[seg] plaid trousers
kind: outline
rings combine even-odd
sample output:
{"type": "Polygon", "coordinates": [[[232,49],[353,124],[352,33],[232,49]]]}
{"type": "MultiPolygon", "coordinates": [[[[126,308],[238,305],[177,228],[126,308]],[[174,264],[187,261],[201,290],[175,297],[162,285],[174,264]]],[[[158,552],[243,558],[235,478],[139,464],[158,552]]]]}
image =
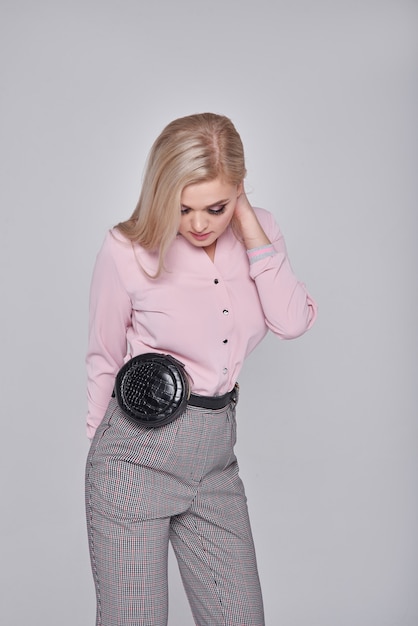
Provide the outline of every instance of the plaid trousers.
{"type": "Polygon", "coordinates": [[[86,509],[91,561],[97,599],[97,613],[96,626],[166,626],[168,617],[168,588],[167,575],[168,541],[172,544],[195,622],[199,626],[264,626],[262,598],[244,488],[238,474],[238,465],[233,449],[236,439],[235,404],[220,410],[207,410],[189,406],[177,420],[161,428],[149,429],[138,426],[125,417],[112,398],[104,419],[97,431],[88,455],[86,471],[86,509]]]}

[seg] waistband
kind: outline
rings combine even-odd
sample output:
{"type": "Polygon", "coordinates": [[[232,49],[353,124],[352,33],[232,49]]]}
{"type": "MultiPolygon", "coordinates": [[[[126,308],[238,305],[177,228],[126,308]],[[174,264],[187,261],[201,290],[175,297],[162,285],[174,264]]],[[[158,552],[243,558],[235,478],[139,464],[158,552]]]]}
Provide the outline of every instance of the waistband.
{"type": "Polygon", "coordinates": [[[218,396],[203,396],[196,394],[191,394],[188,401],[188,405],[197,407],[202,408],[215,410],[224,408],[225,407],[232,402],[237,402],[238,396],[238,383],[236,383],[233,389],[225,394],[218,396]]]}

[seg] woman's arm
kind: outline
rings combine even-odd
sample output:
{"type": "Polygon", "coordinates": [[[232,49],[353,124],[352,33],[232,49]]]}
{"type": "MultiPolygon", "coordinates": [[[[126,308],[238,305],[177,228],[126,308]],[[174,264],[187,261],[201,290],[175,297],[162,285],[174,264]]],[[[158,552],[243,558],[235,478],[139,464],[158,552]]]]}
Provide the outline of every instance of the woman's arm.
{"type": "Polygon", "coordinates": [[[237,199],[234,215],[234,222],[237,225],[245,246],[247,250],[264,246],[271,244],[271,240],[269,239],[261,225],[253,208],[249,202],[244,190],[237,199]]]}
{"type": "Polygon", "coordinates": [[[234,216],[247,251],[250,264],[250,275],[255,282],[267,325],[276,334],[285,339],[298,337],[311,327],[316,318],[317,312],[316,304],[307,291],[304,284],[298,281],[292,269],[288,258],[284,239],[271,214],[258,211],[258,215],[243,192],[238,199],[234,216]],[[263,226],[258,216],[262,216],[263,226]]]}
{"type": "Polygon", "coordinates": [[[113,390],[115,375],[123,364],[127,351],[126,332],[131,323],[131,313],[132,309],[131,300],[122,282],[112,254],[112,246],[116,242],[109,232],[97,257],[92,277],[90,297],[89,332],[88,350],[86,360],[88,381],[87,385],[88,405],[87,428],[89,438],[93,437],[95,430],[102,420],[110,399],[113,390]]]}

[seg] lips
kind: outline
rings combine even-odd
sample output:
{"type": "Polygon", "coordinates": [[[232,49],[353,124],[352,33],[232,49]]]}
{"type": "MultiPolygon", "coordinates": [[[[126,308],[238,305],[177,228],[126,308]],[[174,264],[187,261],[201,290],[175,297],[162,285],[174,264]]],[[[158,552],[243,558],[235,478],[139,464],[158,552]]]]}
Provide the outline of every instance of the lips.
{"type": "Polygon", "coordinates": [[[205,240],[209,237],[211,233],[204,233],[202,234],[191,232],[191,234],[195,239],[199,241],[203,241],[205,240]]]}

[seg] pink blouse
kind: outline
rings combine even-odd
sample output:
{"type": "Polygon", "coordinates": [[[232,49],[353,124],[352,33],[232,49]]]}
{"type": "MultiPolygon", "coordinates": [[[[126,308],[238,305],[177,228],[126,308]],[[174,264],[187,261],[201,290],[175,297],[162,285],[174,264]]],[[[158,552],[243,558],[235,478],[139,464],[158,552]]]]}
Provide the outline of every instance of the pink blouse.
{"type": "Polygon", "coordinates": [[[154,275],[157,265],[157,254],[132,244],[115,228],[108,232],[97,258],[92,279],[90,301],[89,346],[86,360],[88,377],[88,407],[87,426],[88,436],[92,438],[105,413],[113,389],[115,376],[123,363],[133,356],[147,352],[168,353],[184,363],[193,383],[192,392],[203,395],[218,395],[226,393],[234,386],[245,358],[264,337],[268,329],[281,338],[288,339],[298,337],[311,327],[316,317],[316,304],[293,273],[287,255],[284,239],[272,215],[263,209],[255,209],[259,220],[273,245],[247,251],[229,227],[218,240],[213,263],[203,249],[193,246],[179,234],[170,248],[165,261],[166,270],[156,279],[148,277],[142,270],[154,275]]]}

